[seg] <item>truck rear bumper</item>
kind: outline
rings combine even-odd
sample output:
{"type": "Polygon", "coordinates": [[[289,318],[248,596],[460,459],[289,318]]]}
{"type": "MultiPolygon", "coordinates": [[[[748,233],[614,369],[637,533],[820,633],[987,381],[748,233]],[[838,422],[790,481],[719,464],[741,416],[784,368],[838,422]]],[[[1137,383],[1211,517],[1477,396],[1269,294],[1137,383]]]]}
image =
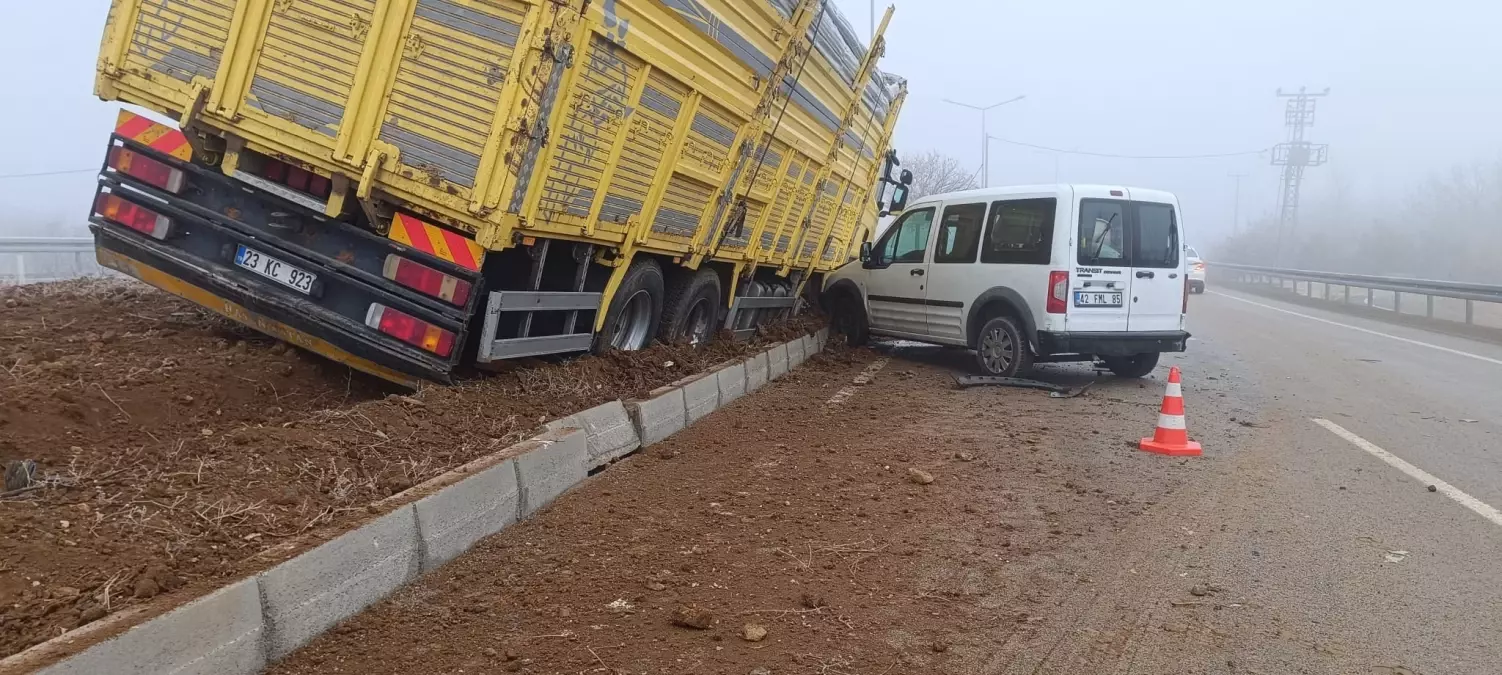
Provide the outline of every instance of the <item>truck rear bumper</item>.
{"type": "Polygon", "coordinates": [[[92,223],[99,263],[262,332],[355,369],[415,389],[420,378],[449,382],[450,370],[447,363],[418,359],[385,346],[368,328],[310,302],[302,302],[277,288],[262,285],[227,267],[107,224],[92,223]]]}
{"type": "Polygon", "coordinates": [[[1141,332],[1094,332],[1090,333],[1046,332],[1040,331],[1038,335],[1039,351],[1043,355],[1062,354],[1089,354],[1101,356],[1128,356],[1145,353],[1184,352],[1190,335],[1187,331],[1141,332]]]}

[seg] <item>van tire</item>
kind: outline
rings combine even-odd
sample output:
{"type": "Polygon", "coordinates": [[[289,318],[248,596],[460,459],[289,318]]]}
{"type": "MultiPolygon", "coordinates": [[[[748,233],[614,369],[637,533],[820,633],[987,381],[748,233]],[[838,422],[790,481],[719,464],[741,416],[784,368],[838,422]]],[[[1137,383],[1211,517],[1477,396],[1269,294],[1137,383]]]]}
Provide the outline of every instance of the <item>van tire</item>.
{"type": "Polygon", "coordinates": [[[1158,365],[1160,354],[1155,352],[1126,356],[1103,357],[1104,364],[1117,376],[1124,378],[1142,378],[1151,373],[1158,365]]]}
{"type": "Polygon", "coordinates": [[[830,310],[832,323],[832,328],[835,333],[845,337],[847,345],[851,347],[862,347],[869,341],[869,323],[864,309],[859,301],[846,291],[835,298],[830,310]]]}
{"type": "Polygon", "coordinates": [[[661,341],[669,344],[686,343],[694,345],[704,344],[713,340],[719,323],[720,309],[722,305],[719,276],[714,270],[706,268],[693,273],[683,273],[667,290],[658,336],[661,341]]]}
{"type": "Polygon", "coordinates": [[[976,337],[976,365],[982,375],[1008,377],[1020,377],[1032,369],[1033,357],[1030,346],[1012,317],[1003,315],[991,318],[983,325],[976,337]]]}
{"type": "Polygon", "coordinates": [[[616,349],[631,351],[648,347],[658,332],[664,301],[664,275],[658,263],[650,258],[643,258],[631,264],[610,302],[602,329],[595,337],[593,352],[599,354],[616,349]],[[646,303],[645,308],[635,303],[646,303]]]}

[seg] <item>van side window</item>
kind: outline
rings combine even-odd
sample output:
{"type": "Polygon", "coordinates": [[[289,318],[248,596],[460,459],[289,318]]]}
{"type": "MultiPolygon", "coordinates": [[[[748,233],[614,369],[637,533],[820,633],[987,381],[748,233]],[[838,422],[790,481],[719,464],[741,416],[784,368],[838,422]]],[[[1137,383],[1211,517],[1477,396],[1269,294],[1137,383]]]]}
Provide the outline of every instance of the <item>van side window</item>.
{"type": "Polygon", "coordinates": [[[985,263],[1046,265],[1050,263],[1057,200],[1053,198],[1040,198],[999,201],[992,203],[981,253],[981,261],[985,263]]]}
{"type": "Polygon", "coordinates": [[[1127,213],[1126,203],[1106,200],[1081,200],[1079,234],[1077,240],[1078,264],[1095,267],[1116,266],[1131,266],[1124,235],[1127,229],[1126,217],[1127,213]]]}
{"type": "Polygon", "coordinates": [[[1179,241],[1174,210],[1171,205],[1156,203],[1140,202],[1135,204],[1138,218],[1133,256],[1134,266],[1141,268],[1177,268],[1179,263],[1179,241]]]}
{"type": "Polygon", "coordinates": [[[938,233],[938,240],[934,259],[934,263],[974,263],[986,209],[985,203],[946,206],[938,233]]]}
{"type": "Polygon", "coordinates": [[[894,223],[884,235],[880,244],[876,247],[877,259],[872,261],[874,266],[884,266],[894,263],[922,263],[928,246],[929,236],[935,209],[931,207],[906,213],[898,222],[894,223]]]}

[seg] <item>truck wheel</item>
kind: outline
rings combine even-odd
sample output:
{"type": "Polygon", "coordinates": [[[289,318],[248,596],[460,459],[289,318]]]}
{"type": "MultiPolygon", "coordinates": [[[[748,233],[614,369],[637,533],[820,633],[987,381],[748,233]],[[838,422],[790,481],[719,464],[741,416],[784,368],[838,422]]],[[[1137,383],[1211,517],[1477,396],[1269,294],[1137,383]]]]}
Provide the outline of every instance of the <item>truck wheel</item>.
{"type": "Polygon", "coordinates": [[[836,297],[831,308],[831,316],[834,332],[845,337],[847,344],[851,347],[865,346],[869,337],[869,324],[864,310],[858,300],[853,297],[847,292],[836,297]]]}
{"type": "Polygon", "coordinates": [[[659,334],[661,340],[668,343],[685,342],[695,346],[712,341],[718,322],[721,300],[719,275],[712,269],[703,269],[691,275],[682,275],[667,293],[659,334]]]}
{"type": "Polygon", "coordinates": [[[1147,353],[1124,357],[1103,357],[1106,367],[1119,377],[1128,378],[1140,378],[1146,376],[1154,370],[1158,363],[1160,355],[1156,353],[1147,353]]]}
{"type": "Polygon", "coordinates": [[[662,270],[655,260],[647,258],[632,263],[611,301],[607,311],[603,329],[596,337],[594,351],[599,354],[612,349],[627,351],[639,350],[647,346],[657,332],[664,296],[664,279],[662,270]]]}
{"type": "Polygon", "coordinates": [[[1032,365],[1032,356],[1030,346],[1019,329],[1015,320],[1008,316],[998,316],[987,321],[982,327],[976,341],[976,362],[981,373],[985,375],[1007,377],[1018,377],[1030,370],[1032,365]]]}

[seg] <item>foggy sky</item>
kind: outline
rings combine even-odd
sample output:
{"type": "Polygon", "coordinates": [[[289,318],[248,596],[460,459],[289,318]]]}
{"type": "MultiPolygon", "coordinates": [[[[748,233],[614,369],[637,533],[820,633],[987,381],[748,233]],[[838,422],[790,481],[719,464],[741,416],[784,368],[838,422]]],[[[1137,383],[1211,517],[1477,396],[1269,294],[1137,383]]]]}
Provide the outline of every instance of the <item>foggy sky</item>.
{"type": "MultiPolygon", "coordinates": [[[[1264,149],[1283,139],[1282,102],[1272,94],[1278,88],[1332,88],[1309,139],[1332,144],[1330,165],[1309,170],[1305,203],[1318,200],[1338,182],[1355,198],[1392,198],[1429,175],[1462,163],[1495,161],[1501,153],[1502,52],[1493,33],[1502,22],[1502,5],[1480,0],[1434,0],[1423,4],[1388,0],[1264,0],[1234,3],[1193,0],[1006,2],[976,0],[899,0],[882,68],[909,78],[911,93],[895,139],[899,151],[937,149],[979,167],[979,113],[945,104],[946,97],[984,106],[1025,93],[1027,99],[989,112],[991,134],[1019,141],[1096,152],[1139,155],[1203,154],[1264,149]]],[[[99,101],[90,92],[108,0],[56,0],[40,3],[6,0],[0,10],[8,39],[1,41],[0,128],[6,130],[0,175],[97,167],[118,105],[99,101]]],[[[1279,178],[1264,156],[1185,161],[1124,160],[1052,153],[993,143],[991,184],[1103,182],[1169,189],[1180,194],[1190,243],[1205,242],[1230,226],[1234,172],[1249,174],[1242,187],[1242,222],[1274,210],[1279,178]]],[[[0,180],[0,234],[81,234],[95,177],[84,174],[0,180]],[[69,230],[47,233],[54,223],[69,230]]],[[[861,33],[868,25],[867,1],[836,0],[861,33]]]]}

